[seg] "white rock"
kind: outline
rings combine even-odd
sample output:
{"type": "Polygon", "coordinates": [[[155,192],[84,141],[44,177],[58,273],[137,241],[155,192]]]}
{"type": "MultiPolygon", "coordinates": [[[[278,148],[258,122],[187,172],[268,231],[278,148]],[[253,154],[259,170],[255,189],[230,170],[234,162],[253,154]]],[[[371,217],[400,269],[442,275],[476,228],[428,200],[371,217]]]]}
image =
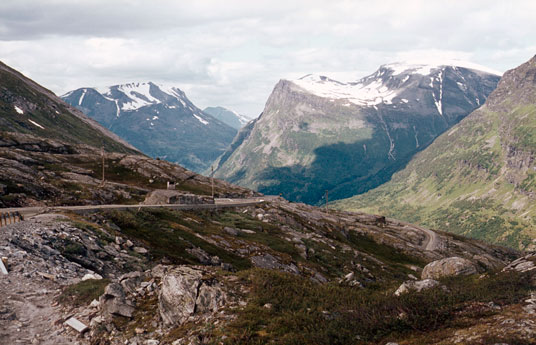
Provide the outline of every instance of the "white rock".
{"type": "Polygon", "coordinates": [[[100,280],[104,278],[100,275],[95,273],[96,274],[87,274],[83,276],[81,280],[83,281],[92,279],[96,280],[100,280]]]}
{"type": "Polygon", "coordinates": [[[73,316],[66,321],[65,320],[65,324],[71,327],[80,333],[83,333],[89,329],[90,328],[75,318],[73,316]]]}
{"type": "Polygon", "coordinates": [[[98,308],[100,306],[100,302],[99,301],[94,299],[90,304],[89,306],[92,308],[98,308]]]}
{"type": "Polygon", "coordinates": [[[134,247],[133,249],[136,253],[143,254],[147,254],[148,252],[148,250],[142,247],[134,247]]]}
{"type": "Polygon", "coordinates": [[[395,292],[394,295],[397,296],[407,293],[413,290],[414,291],[419,292],[423,290],[429,289],[439,285],[439,282],[435,280],[431,279],[424,279],[426,280],[416,281],[412,281],[412,280],[404,282],[395,292]]]}

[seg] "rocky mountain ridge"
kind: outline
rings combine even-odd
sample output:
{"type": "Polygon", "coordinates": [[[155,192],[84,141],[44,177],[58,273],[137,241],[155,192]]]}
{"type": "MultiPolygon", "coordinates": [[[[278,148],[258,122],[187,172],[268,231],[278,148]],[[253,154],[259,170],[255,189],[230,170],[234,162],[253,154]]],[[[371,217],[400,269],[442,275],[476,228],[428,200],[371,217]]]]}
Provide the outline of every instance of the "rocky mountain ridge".
{"type": "Polygon", "coordinates": [[[105,88],[80,88],[63,95],[62,99],[78,109],[142,151],[146,154],[155,158],[161,158],[181,165],[191,170],[199,172],[203,170],[224,151],[236,133],[235,129],[197,108],[186,96],[184,92],[177,88],[147,82],[118,85],[105,88]]]}
{"type": "Polygon", "coordinates": [[[313,204],[322,201],[327,189],[332,200],[362,193],[388,180],[393,173],[405,165],[414,154],[428,145],[439,135],[483,103],[487,96],[495,87],[499,77],[494,74],[463,67],[444,65],[437,66],[392,64],[382,66],[377,72],[356,82],[344,83],[321,76],[309,75],[294,81],[282,80],[276,85],[260,117],[242,129],[226,152],[218,159],[215,176],[268,194],[280,194],[291,200],[302,201],[313,204]]]}
{"type": "Polygon", "coordinates": [[[534,217],[536,210],[534,206],[534,164],[536,147],[534,126],[536,115],[536,58],[531,60],[504,74],[496,89],[489,97],[484,105],[440,137],[431,145],[412,160],[405,169],[394,175],[391,181],[366,194],[342,201],[337,205],[346,209],[358,209],[382,213],[417,223],[519,248],[534,249],[534,217]]]}

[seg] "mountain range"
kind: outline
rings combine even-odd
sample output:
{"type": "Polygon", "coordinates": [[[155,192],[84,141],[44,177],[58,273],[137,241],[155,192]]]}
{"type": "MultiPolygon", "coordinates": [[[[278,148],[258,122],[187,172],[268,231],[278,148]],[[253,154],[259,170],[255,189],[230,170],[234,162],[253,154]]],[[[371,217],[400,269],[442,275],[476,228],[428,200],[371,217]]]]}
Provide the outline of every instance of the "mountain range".
{"type": "Polygon", "coordinates": [[[275,86],[260,117],[245,126],[217,162],[216,177],[268,194],[282,194],[286,199],[313,204],[323,201],[327,190],[331,199],[339,199],[363,193],[389,180],[393,173],[404,167],[414,154],[428,146],[434,139],[481,105],[496,86],[500,76],[482,67],[456,61],[456,64],[408,64],[398,63],[383,65],[374,73],[355,82],[344,83],[317,75],[308,75],[296,80],[282,80],[275,86]]]}
{"type": "MultiPolygon", "coordinates": [[[[114,203],[137,203],[144,200],[145,196],[155,189],[165,188],[167,181],[176,182],[177,191],[206,195],[211,193],[211,180],[175,164],[160,160],[151,159],[80,111],[66,103],[50,91],[0,62],[0,207],[71,205],[114,203]]],[[[223,196],[251,195],[250,191],[215,179],[215,194],[223,196]]],[[[195,122],[208,121],[200,116],[195,122]]],[[[94,95],[89,89],[85,96],[94,95]]],[[[118,101],[118,107],[124,104],[118,101]]]]}
{"type": "Polygon", "coordinates": [[[248,123],[251,119],[243,115],[236,112],[223,107],[206,107],[203,111],[208,114],[234,128],[238,130],[248,123]]]}
{"type": "MultiPolygon", "coordinates": [[[[536,275],[536,254],[522,256],[518,251],[376,215],[324,209],[274,197],[250,198],[252,191],[198,175],[175,164],[145,156],[41,86],[8,67],[0,63],[0,207],[31,206],[25,219],[0,218],[0,337],[3,343],[62,344],[239,344],[369,344],[373,343],[428,344],[531,344],[536,330],[534,322],[536,275]],[[217,196],[224,198],[214,205],[181,205],[180,209],[144,203],[173,180],[179,193],[209,194],[213,184],[217,196]],[[57,205],[114,204],[134,204],[130,207],[58,209],[57,205]],[[229,205],[230,198],[246,199],[229,205]]],[[[512,178],[530,175],[534,100],[535,61],[507,73],[488,102],[499,129],[511,134],[509,163],[518,168],[512,178]],[[509,113],[513,105],[519,116],[509,113]]],[[[491,120],[479,116],[481,126],[447,133],[481,136],[491,120]]],[[[477,171],[496,169],[480,159],[477,171]]],[[[250,121],[240,133],[249,133],[256,123],[250,121]]],[[[487,150],[498,142],[486,138],[487,150]]],[[[3,215],[14,210],[0,210],[3,215]]]]}
{"type": "Polygon", "coordinates": [[[118,85],[104,88],[80,88],[69,92],[61,97],[64,101],[77,108],[149,156],[177,163],[193,171],[201,171],[207,168],[226,148],[231,142],[236,133],[236,129],[213,117],[195,106],[180,89],[147,82],[118,85]]]}
{"type": "Polygon", "coordinates": [[[415,156],[405,169],[394,175],[391,181],[365,194],[341,201],[336,206],[346,209],[377,212],[432,227],[478,238],[491,242],[505,244],[526,249],[536,248],[532,240],[536,235],[536,207],[534,201],[536,194],[536,169],[534,164],[536,156],[536,56],[520,66],[505,73],[494,92],[490,95],[485,104],[438,138],[426,149],[415,156]]]}

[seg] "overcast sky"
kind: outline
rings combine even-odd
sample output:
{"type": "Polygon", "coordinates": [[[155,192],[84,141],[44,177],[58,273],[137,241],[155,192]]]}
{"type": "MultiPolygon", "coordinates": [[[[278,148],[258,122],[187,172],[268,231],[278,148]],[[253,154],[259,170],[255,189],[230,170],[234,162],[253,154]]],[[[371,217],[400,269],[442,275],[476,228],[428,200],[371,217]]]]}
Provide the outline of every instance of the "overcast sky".
{"type": "Polygon", "coordinates": [[[103,86],[138,81],[150,81],[178,86],[199,107],[222,105],[251,117],[260,113],[277,80],[297,78],[309,73],[320,73],[342,81],[354,80],[374,72],[381,64],[430,56],[468,60],[502,72],[524,62],[536,54],[536,1],[532,0],[436,0],[315,1],[273,0],[183,0],[0,0],[0,59],[60,95],[78,87],[103,86]]]}

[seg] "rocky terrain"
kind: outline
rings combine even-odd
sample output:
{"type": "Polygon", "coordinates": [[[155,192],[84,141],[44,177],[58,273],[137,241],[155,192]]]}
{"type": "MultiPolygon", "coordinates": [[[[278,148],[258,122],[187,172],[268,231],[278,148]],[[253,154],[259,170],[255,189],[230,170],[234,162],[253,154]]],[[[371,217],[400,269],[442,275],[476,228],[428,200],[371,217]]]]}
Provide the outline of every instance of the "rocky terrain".
{"type": "Polygon", "coordinates": [[[340,202],[336,206],[344,209],[376,212],[419,224],[514,247],[534,250],[536,205],[534,201],[535,193],[535,171],[536,133],[535,129],[536,109],[536,57],[520,66],[505,73],[497,88],[489,97],[484,105],[441,136],[411,161],[405,169],[394,175],[392,180],[372,191],[340,202]]]}
{"type": "Polygon", "coordinates": [[[392,174],[406,165],[413,155],[428,146],[434,139],[481,105],[496,85],[500,77],[482,67],[457,63],[432,65],[390,64],[382,66],[374,73],[355,82],[342,83],[323,76],[311,75],[295,80],[281,80],[274,88],[260,117],[245,126],[235,138],[232,144],[218,160],[215,176],[266,194],[282,195],[289,200],[315,204],[325,201],[325,191],[329,190],[329,200],[341,199],[365,192],[389,180],[392,174]]]}
{"type": "Polygon", "coordinates": [[[162,209],[96,213],[89,216],[45,214],[0,228],[0,256],[4,258],[9,274],[0,276],[2,291],[0,317],[1,338],[9,343],[49,344],[215,344],[316,343],[320,344],[351,343],[449,344],[455,341],[468,344],[488,344],[490,339],[497,342],[529,344],[536,331],[534,310],[536,305],[530,294],[536,280],[533,255],[521,257],[514,251],[443,233],[433,232],[434,236],[420,228],[392,219],[360,213],[329,211],[277,199],[263,205],[206,211],[171,211],[162,209]],[[78,332],[71,325],[74,319],[82,323],[78,332]],[[301,328],[312,323],[319,325],[315,329],[301,328]],[[434,250],[423,249],[433,240],[434,250]],[[437,319],[431,323],[430,316],[436,314],[437,319]]]}
{"type": "MultiPolygon", "coordinates": [[[[102,166],[103,158],[101,149],[85,145],[68,144],[57,140],[46,139],[24,134],[0,132],[0,207],[102,204],[135,204],[143,201],[148,193],[156,189],[165,189],[168,181],[176,182],[176,190],[203,195],[211,195],[211,182],[210,178],[199,175],[175,164],[160,160],[155,160],[141,155],[112,152],[104,152],[104,184],[102,178],[102,166]]],[[[246,189],[231,185],[223,181],[215,180],[215,196],[232,197],[253,195],[254,193],[246,189]]]]}
{"type": "Polygon", "coordinates": [[[167,87],[149,82],[117,85],[101,89],[88,87],[76,89],[62,96],[63,101],[78,109],[149,156],[162,159],[179,164],[188,169],[198,172],[205,170],[226,148],[236,134],[236,129],[196,107],[187,97],[183,91],[175,87],[167,87]]]}

